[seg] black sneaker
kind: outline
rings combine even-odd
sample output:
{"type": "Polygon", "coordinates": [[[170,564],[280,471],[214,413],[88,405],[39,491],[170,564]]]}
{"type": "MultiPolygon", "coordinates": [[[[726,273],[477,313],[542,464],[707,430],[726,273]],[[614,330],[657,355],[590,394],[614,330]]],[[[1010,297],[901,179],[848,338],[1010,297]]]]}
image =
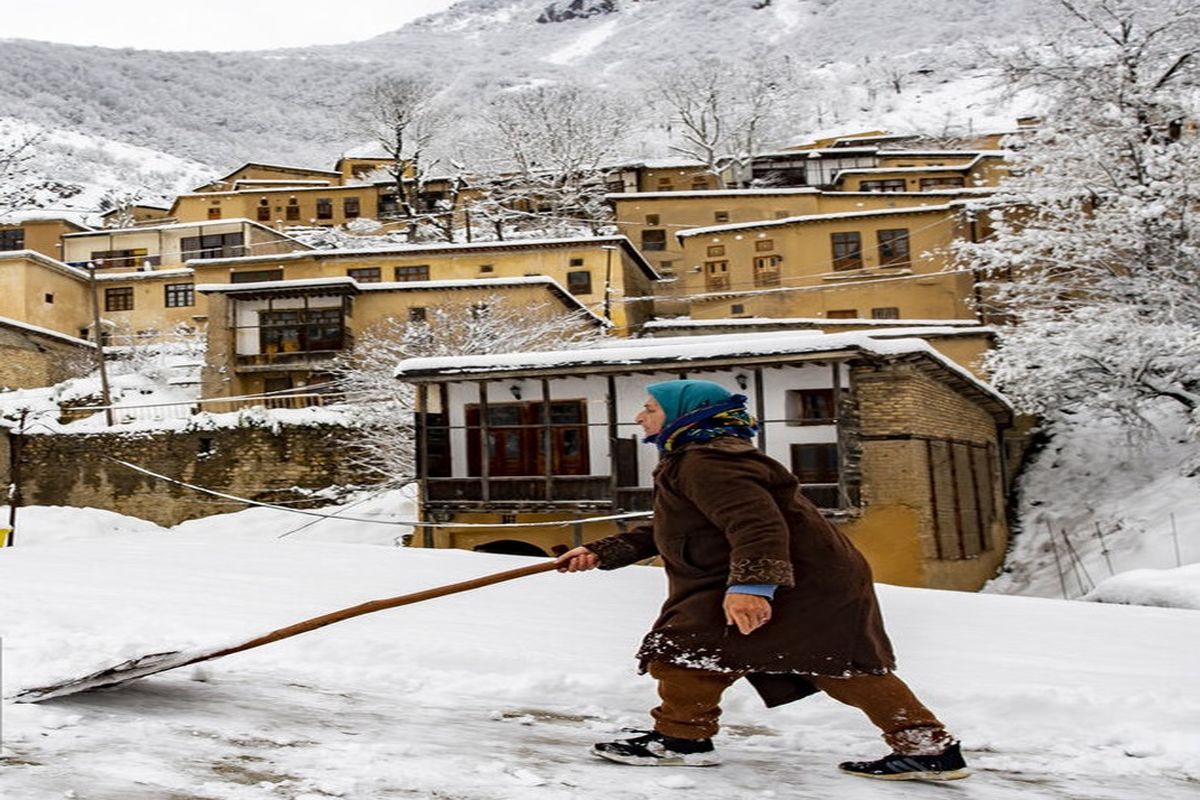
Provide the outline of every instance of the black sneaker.
{"type": "Polygon", "coordinates": [[[955,742],[938,755],[908,755],[893,753],[879,760],[866,762],[845,762],[838,765],[841,770],[850,774],[868,778],[887,780],[954,780],[968,777],[970,773],[960,751],[960,744],[955,742]]]}
{"type": "Polygon", "coordinates": [[[665,736],[657,732],[647,732],[643,735],[631,739],[595,744],[591,750],[597,756],[620,763],[641,766],[710,766],[719,764],[721,759],[716,755],[711,738],[696,740],[665,736]]]}

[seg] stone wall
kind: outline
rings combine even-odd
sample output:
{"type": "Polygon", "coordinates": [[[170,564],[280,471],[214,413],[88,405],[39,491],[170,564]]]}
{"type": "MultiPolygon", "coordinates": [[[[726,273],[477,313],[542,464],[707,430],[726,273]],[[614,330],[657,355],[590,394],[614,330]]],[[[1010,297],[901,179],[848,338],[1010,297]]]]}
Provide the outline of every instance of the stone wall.
{"type": "Polygon", "coordinates": [[[94,351],[84,343],[74,344],[68,340],[40,334],[20,328],[0,324],[0,388],[15,389],[44,387],[86,374],[94,363],[94,351]]]}
{"type": "Polygon", "coordinates": [[[303,505],[295,502],[306,497],[301,490],[368,483],[368,478],[350,465],[348,443],[363,432],[336,426],[295,426],[287,427],[244,427],[201,431],[82,434],[31,434],[23,438],[21,449],[23,499],[25,504],[99,507],[169,526],[189,519],[240,510],[246,505],[209,496],[134,471],[107,458],[121,459],[162,475],[247,499],[303,505]]]}

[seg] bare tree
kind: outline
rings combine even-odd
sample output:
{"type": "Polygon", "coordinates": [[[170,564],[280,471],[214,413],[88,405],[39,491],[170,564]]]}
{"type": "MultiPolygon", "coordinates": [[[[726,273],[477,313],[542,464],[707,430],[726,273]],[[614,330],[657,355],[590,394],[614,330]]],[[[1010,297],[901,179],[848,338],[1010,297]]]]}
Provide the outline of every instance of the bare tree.
{"type": "Polygon", "coordinates": [[[415,321],[390,316],[379,321],[357,336],[353,350],[340,360],[336,370],[341,376],[347,401],[353,405],[364,431],[355,444],[353,456],[357,464],[387,483],[403,485],[414,477],[413,419],[414,399],[412,387],[393,378],[396,365],[405,358],[565,349],[601,339],[606,334],[591,315],[583,311],[565,313],[548,303],[517,306],[498,296],[490,296],[480,301],[427,309],[427,318],[415,321]]]}
{"type": "Polygon", "coordinates": [[[379,146],[392,162],[384,169],[394,184],[398,216],[409,223],[409,239],[415,242],[420,236],[422,224],[447,211],[426,203],[426,186],[441,162],[434,149],[451,126],[454,116],[449,107],[440,101],[440,87],[427,77],[411,75],[381,77],[357,95],[348,114],[351,133],[367,138],[379,146]]]}
{"type": "Polygon", "coordinates": [[[736,179],[740,186],[744,173],[767,140],[779,135],[776,127],[795,100],[795,82],[789,60],[768,60],[734,64],[711,58],[674,66],[669,73],[655,77],[654,84],[659,103],[669,120],[669,150],[703,163],[722,188],[726,185],[726,173],[731,164],[742,167],[736,179]]]}
{"type": "Polygon", "coordinates": [[[526,227],[563,232],[582,229],[599,234],[608,228],[611,212],[604,200],[606,167],[618,154],[627,129],[628,104],[613,94],[566,84],[513,91],[498,96],[484,113],[481,135],[476,145],[482,175],[478,183],[482,195],[477,213],[497,224],[501,236],[505,227],[520,227],[519,220],[528,220],[526,227]]]}

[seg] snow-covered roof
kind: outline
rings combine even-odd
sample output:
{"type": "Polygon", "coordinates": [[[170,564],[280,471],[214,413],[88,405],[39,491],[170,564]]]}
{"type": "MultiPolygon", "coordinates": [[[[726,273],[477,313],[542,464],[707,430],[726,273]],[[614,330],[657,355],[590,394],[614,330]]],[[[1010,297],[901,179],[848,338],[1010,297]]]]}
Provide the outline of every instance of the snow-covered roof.
{"type": "Polygon", "coordinates": [[[820,191],[812,187],[801,187],[797,188],[762,188],[677,191],[610,193],[605,195],[606,199],[614,201],[629,200],[700,198],[755,196],[784,196],[816,194],[820,191]]]}
{"type": "Polygon", "coordinates": [[[464,289],[487,289],[526,286],[543,286],[573,310],[582,312],[598,323],[607,326],[612,324],[596,314],[554,279],[547,276],[532,276],[471,279],[388,282],[360,282],[348,276],[237,283],[213,283],[196,285],[196,291],[205,294],[246,294],[283,293],[311,290],[316,293],[323,289],[336,294],[353,293],[430,291],[464,289]]]}
{"type": "Polygon", "coordinates": [[[12,210],[0,215],[0,226],[23,225],[31,223],[62,223],[86,232],[91,228],[74,218],[62,215],[49,215],[42,209],[28,209],[26,210],[12,210]]]}
{"type": "Polygon", "coordinates": [[[106,217],[131,209],[150,209],[160,211],[169,211],[172,206],[146,203],[138,203],[132,205],[127,208],[113,208],[98,215],[102,218],[106,217]]]}
{"type": "MultiPolygon", "coordinates": [[[[535,250],[541,248],[558,248],[579,247],[592,248],[610,246],[620,247],[650,279],[657,280],[661,277],[653,266],[632,243],[626,236],[614,236],[532,239],[462,243],[445,243],[394,245],[378,248],[346,249],[311,249],[304,252],[201,260],[204,265],[234,265],[277,262],[310,258],[322,259],[357,258],[377,256],[397,256],[433,254],[444,252],[498,252],[516,250],[535,250]]],[[[185,263],[196,263],[192,260],[185,263]]]]}
{"type": "Polygon", "coordinates": [[[118,282],[191,277],[195,274],[192,268],[177,268],[162,270],[140,270],[136,269],[125,272],[111,273],[97,271],[95,279],[99,282],[118,282]]]}
{"type": "MultiPolygon", "coordinates": [[[[236,187],[243,184],[264,185],[295,185],[300,184],[318,186],[327,186],[331,185],[329,180],[321,179],[270,179],[246,178],[236,180],[232,183],[236,187]]],[[[216,193],[201,193],[211,195],[216,193]]]]}
{"type": "Polygon", "coordinates": [[[241,171],[246,169],[255,167],[285,171],[290,171],[300,173],[313,173],[333,175],[341,175],[338,171],[306,167],[302,167],[273,164],[262,162],[246,162],[225,175],[216,179],[211,183],[219,183],[241,171]]]}
{"type": "Polygon", "coordinates": [[[667,156],[663,157],[621,161],[604,165],[599,168],[606,170],[613,170],[627,168],[672,169],[673,168],[706,167],[705,163],[692,158],[667,156]]]}
{"type": "Polygon", "coordinates": [[[93,342],[43,327],[34,325],[7,317],[0,316],[0,326],[14,328],[39,335],[57,339],[75,345],[90,347],[95,347],[93,342]]]}
{"type": "Polygon", "coordinates": [[[11,260],[29,261],[64,273],[72,277],[85,281],[89,279],[89,273],[85,270],[54,259],[39,252],[30,250],[19,250],[15,251],[0,251],[0,261],[11,260]]]}
{"type": "Polygon", "coordinates": [[[681,239],[694,236],[758,228],[773,227],[832,220],[951,211],[953,205],[944,203],[935,205],[847,212],[841,212],[787,217],[776,220],[763,220],[686,229],[675,233],[676,237],[681,239]]]}
{"type": "Polygon", "coordinates": [[[247,218],[235,217],[201,221],[164,223],[156,225],[138,225],[125,228],[110,228],[98,229],[77,233],[64,234],[64,238],[84,238],[92,236],[105,236],[129,233],[144,233],[148,231],[213,228],[221,225],[240,224],[249,225],[278,236],[289,238],[286,234],[247,218]]]}
{"type": "Polygon", "coordinates": [[[736,317],[732,318],[697,319],[689,318],[670,318],[649,320],[643,324],[643,331],[705,328],[714,327],[807,326],[826,327],[849,327],[910,328],[916,326],[947,327],[959,329],[970,328],[975,332],[992,333],[993,329],[982,325],[975,319],[886,320],[870,319],[831,319],[819,317],[736,317]]]}
{"type": "Polygon", "coordinates": [[[922,336],[959,333],[955,328],[926,327],[826,334],[818,331],[755,332],[679,338],[624,340],[618,346],[608,343],[572,350],[407,359],[396,365],[395,377],[415,383],[457,377],[468,379],[581,370],[608,372],[646,371],[754,363],[778,364],[787,361],[805,361],[842,355],[888,361],[906,357],[919,358],[941,370],[951,382],[983,398],[1004,415],[1012,415],[1012,406],[1000,393],[937,351],[922,336]]]}

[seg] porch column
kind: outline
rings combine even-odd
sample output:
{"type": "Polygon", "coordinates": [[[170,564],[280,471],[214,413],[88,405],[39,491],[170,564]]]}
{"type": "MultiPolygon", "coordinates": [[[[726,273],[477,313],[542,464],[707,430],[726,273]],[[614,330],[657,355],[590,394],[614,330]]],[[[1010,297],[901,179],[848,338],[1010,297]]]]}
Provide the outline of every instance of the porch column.
{"type": "Polygon", "coordinates": [[[481,501],[486,504],[490,499],[490,441],[488,420],[487,381],[480,381],[478,385],[480,414],[480,426],[479,430],[480,442],[480,468],[481,490],[481,501]]]}

